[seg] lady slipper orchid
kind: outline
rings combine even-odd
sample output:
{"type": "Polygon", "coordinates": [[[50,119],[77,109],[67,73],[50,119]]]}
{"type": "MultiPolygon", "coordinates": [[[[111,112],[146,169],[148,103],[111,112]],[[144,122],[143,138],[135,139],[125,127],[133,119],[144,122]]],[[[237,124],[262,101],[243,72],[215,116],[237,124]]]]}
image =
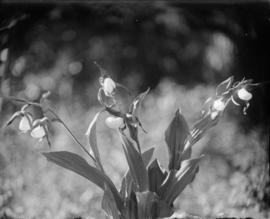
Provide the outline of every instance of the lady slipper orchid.
{"type": "Polygon", "coordinates": [[[238,93],[237,94],[238,96],[241,100],[248,101],[252,99],[252,94],[246,90],[247,89],[243,87],[244,88],[242,88],[236,92],[238,93]]]}
{"type": "Polygon", "coordinates": [[[31,129],[32,125],[33,124],[31,124],[33,120],[30,114],[25,114],[24,117],[23,115],[19,124],[19,130],[24,133],[25,133],[31,129]]]}
{"type": "Polygon", "coordinates": [[[43,138],[47,136],[47,126],[48,118],[44,117],[45,118],[35,120],[33,123],[33,127],[31,132],[31,136],[36,139],[39,139],[39,141],[42,141],[43,138]]]}
{"type": "Polygon", "coordinates": [[[114,94],[116,87],[116,85],[114,81],[109,77],[108,77],[104,79],[103,84],[103,89],[106,96],[112,96],[114,94]]]}
{"type": "Polygon", "coordinates": [[[116,117],[110,116],[106,118],[105,122],[108,127],[112,129],[116,129],[121,128],[124,124],[123,118],[119,117],[116,117]]]}
{"type": "Polygon", "coordinates": [[[218,98],[215,102],[214,100],[213,107],[213,109],[219,111],[223,111],[224,110],[226,105],[225,102],[224,103],[221,97],[219,100],[218,98]]]}
{"type": "Polygon", "coordinates": [[[43,138],[44,137],[46,136],[46,132],[43,126],[39,125],[37,126],[31,131],[31,135],[32,137],[40,140],[40,142],[43,138]]]}

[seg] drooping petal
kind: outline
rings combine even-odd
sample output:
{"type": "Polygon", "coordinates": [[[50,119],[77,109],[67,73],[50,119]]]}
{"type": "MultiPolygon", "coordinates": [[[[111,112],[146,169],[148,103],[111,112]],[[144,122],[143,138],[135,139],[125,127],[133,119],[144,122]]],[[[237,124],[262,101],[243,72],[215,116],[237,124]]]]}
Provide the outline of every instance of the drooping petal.
{"type": "Polygon", "coordinates": [[[34,128],[31,132],[31,136],[34,138],[38,139],[42,139],[46,134],[46,132],[43,126],[39,125],[38,126],[34,128]]]}

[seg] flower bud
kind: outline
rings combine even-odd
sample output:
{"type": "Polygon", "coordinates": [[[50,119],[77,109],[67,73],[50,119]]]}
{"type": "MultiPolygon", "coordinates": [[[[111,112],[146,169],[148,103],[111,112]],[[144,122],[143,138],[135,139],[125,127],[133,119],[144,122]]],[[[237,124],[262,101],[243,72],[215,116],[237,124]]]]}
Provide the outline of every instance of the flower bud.
{"type": "Polygon", "coordinates": [[[31,135],[33,138],[40,139],[40,140],[44,137],[46,136],[46,132],[44,127],[40,125],[36,126],[31,132],[31,135]]]}
{"type": "Polygon", "coordinates": [[[31,129],[32,117],[29,115],[24,115],[24,117],[23,115],[19,124],[19,130],[25,133],[26,132],[30,130],[31,129]]]}
{"type": "Polygon", "coordinates": [[[225,104],[222,100],[222,98],[219,99],[218,98],[215,102],[214,100],[213,107],[214,109],[218,111],[223,111],[225,108],[225,104]]]}
{"type": "Polygon", "coordinates": [[[252,94],[246,90],[247,89],[243,87],[242,89],[241,87],[241,89],[237,91],[237,94],[240,99],[245,101],[249,101],[252,97],[252,94]]]}
{"type": "Polygon", "coordinates": [[[124,125],[124,123],[123,118],[119,117],[115,117],[109,116],[110,117],[106,118],[105,122],[108,127],[112,129],[117,129],[124,125]]]}
{"type": "Polygon", "coordinates": [[[112,96],[115,90],[116,86],[115,82],[109,77],[108,77],[104,79],[103,86],[104,92],[106,96],[112,96]]]}

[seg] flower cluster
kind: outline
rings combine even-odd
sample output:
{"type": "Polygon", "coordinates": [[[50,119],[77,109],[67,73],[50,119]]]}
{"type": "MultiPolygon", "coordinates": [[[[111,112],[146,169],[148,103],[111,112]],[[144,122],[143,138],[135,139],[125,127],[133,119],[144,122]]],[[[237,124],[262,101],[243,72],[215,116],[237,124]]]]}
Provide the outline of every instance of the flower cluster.
{"type": "Polygon", "coordinates": [[[257,84],[253,84],[251,80],[247,80],[243,79],[243,80],[239,82],[233,83],[233,77],[229,77],[228,79],[219,84],[216,90],[216,96],[207,100],[205,104],[205,109],[203,110],[203,114],[209,114],[212,120],[214,120],[219,117],[218,116],[222,114],[226,107],[230,102],[237,106],[243,107],[243,113],[246,114],[246,111],[250,104],[248,103],[251,101],[252,97],[251,91],[253,87],[259,85],[257,84]]]}
{"type": "Polygon", "coordinates": [[[198,121],[190,128],[181,110],[177,110],[173,118],[165,131],[165,140],[169,154],[169,163],[168,168],[163,168],[157,159],[152,160],[154,147],[142,152],[138,137],[139,127],[145,132],[139,119],[138,114],[138,109],[141,103],[148,93],[149,89],[135,97],[131,103],[128,103],[128,111],[121,110],[117,101],[117,95],[118,89],[123,89],[126,94],[130,95],[127,88],[116,82],[99,66],[101,72],[100,83],[101,86],[97,96],[102,108],[95,116],[91,122],[86,132],[90,148],[83,146],[57,114],[48,106],[44,102],[48,95],[48,93],[44,95],[39,104],[26,101],[22,101],[26,103],[21,109],[13,114],[7,124],[8,126],[16,119],[20,119],[19,126],[19,130],[24,133],[30,132],[30,134],[33,138],[41,140],[47,138],[49,145],[48,130],[48,126],[50,122],[57,121],[61,123],[71,135],[75,141],[94,162],[94,166],[89,164],[84,158],[74,153],[63,151],[44,153],[43,154],[48,160],[60,166],[70,170],[86,178],[103,190],[104,192],[102,203],[102,207],[108,218],[119,219],[124,219],[137,218],[144,219],[165,218],[172,219],[179,216],[174,207],[174,202],[188,184],[192,183],[199,169],[199,163],[203,156],[196,157],[192,157],[192,147],[203,137],[207,130],[217,124],[220,117],[230,102],[243,108],[244,115],[249,105],[249,101],[252,99],[251,88],[258,84],[252,84],[252,80],[243,80],[239,82],[233,82],[233,77],[229,78],[218,85],[215,96],[207,100],[202,111],[202,115],[198,121]],[[123,177],[120,190],[117,189],[103,167],[99,152],[96,131],[96,126],[99,115],[104,112],[110,114],[105,120],[105,124],[110,128],[118,131],[122,142],[123,149],[129,168],[123,177]],[[27,108],[34,106],[40,107],[43,113],[44,117],[35,120],[27,108]],[[50,119],[46,116],[49,111],[53,115],[50,119]]]}
{"type": "Polygon", "coordinates": [[[26,110],[31,106],[28,104],[26,104],[18,111],[14,113],[8,121],[6,125],[7,126],[8,126],[14,122],[15,120],[20,119],[19,125],[18,129],[23,133],[27,133],[30,132],[30,135],[35,139],[39,139],[37,140],[41,141],[45,138],[46,138],[49,145],[50,145],[49,137],[48,132],[48,125],[49,121],[48,117],[46,117],[34,119],[31,113],[26,110]]]}

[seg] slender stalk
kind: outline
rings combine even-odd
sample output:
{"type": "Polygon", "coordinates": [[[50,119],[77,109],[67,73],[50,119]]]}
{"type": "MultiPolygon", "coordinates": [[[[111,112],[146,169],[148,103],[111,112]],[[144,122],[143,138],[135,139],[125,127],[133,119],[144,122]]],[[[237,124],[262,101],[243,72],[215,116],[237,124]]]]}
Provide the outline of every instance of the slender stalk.
{"type": "MultiPolygon", "coordinates": [[[[74,135],[72,132],[65,123],[53,110],[54,109],[48,108],[45,112],[47,111],[53,114],[53,115],[64,127],[69,133],[73,139],[80,147],[94,162],[97,167],[97,162],[96,160],[87,150],[79,141],[74,135]]],[[[20,102],[31,105],[38,107],[42,109],[42,105],[39,103],[33,102],[23,99],[15,97],[6,97],[6,99],[9,99],[15,101],[20,102]]]]}
{"type": "Polygon", "coordinates": [[[6,99],[10,99],[8,100],[20,102],[31,105],[38,107],[41,107],[41,104],[39,103],[33,102],[23,99],[15,97],[3,97],[6,99]]]}
{"type": "Polygon", "coordinates": [[[72,132],[59,116],[50,108],[48,108],[48,111],[52,113],[56,118],[64,127],[69,133],[73,139],[81,148],[95,163],[96,166],[97,162],[95,159],[87,150],[79,141],[74,135],[72,132]]]}

